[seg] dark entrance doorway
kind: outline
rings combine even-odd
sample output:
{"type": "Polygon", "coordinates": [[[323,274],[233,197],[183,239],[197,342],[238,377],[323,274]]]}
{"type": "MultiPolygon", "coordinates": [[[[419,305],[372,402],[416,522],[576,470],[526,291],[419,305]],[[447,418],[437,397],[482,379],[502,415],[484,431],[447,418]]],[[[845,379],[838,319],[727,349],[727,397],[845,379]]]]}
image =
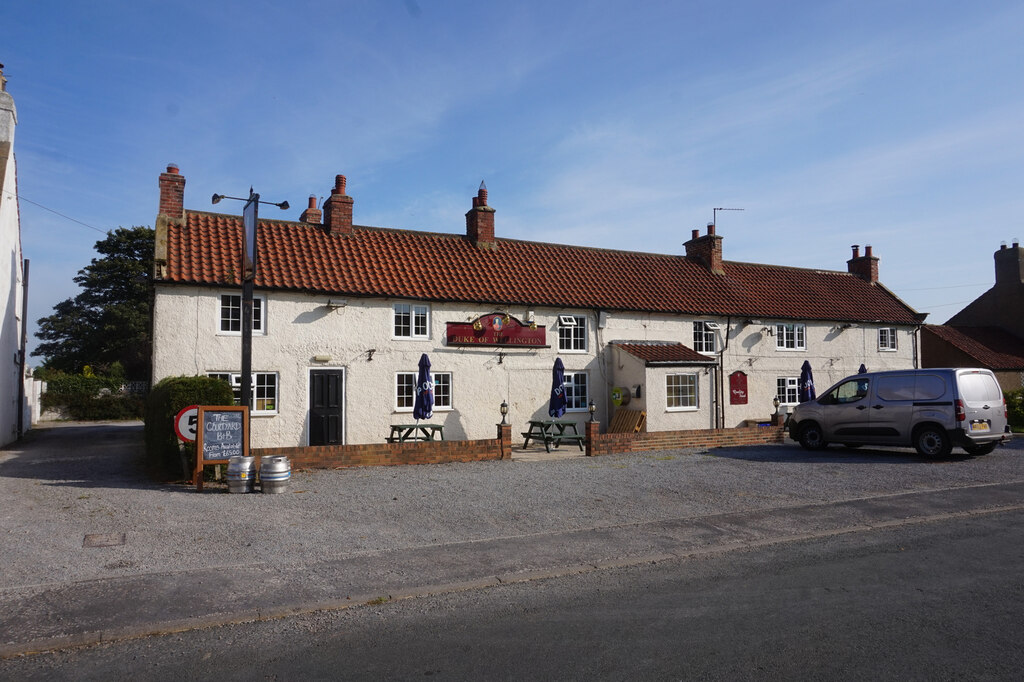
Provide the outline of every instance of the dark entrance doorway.
{"type": "Polygon", "coordinates": [[[310,375],[309,446],[322,445],[341,444],[343,437],[343,414],[344,374],[343,370],[311,370],[310,375]]]}

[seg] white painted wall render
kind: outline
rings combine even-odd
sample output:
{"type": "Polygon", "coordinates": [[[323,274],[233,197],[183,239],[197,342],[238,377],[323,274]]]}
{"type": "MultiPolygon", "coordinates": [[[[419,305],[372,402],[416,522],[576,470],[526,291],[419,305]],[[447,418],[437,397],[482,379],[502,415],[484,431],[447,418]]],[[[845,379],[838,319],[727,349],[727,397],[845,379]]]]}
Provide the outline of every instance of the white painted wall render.
{"type": "MultiPolygon", "coordinates": [[[[539,325],[547,326],[549,349],[446,347],[444,343],[445,322],[467,322],[495,310],[494,306],[431,303],[429,339],[392,339],[392,307],[396,300],[348,298],[347,306],[331,310],[326,305],[330,297],[270,291],[267,295],[265,335],[253,335],[253,371],[280,373],[278,415],[253,418],[253,441],[256,446],[306,445],[310,369],[342,368],[345,372],[345,443],[383,442],[390,423],[411,422],[411,414],[395,410],[395,373],[416,371],[420,354],[428,353],[434,372],[452,372],[453,409],[436,411],[432,422],[445,424],[445,437],[452,440],[494,437],[501,401],[508,401],[515,437],[529,419],[546,418],[554,357],[561,357],[567,371],[588,371],[591,398],[597,406],[596,417],[606,424],[613,408],[608,397],[612,387],[643,384],[639,403],[635,397],[628,407],[648,410],[648,431],[710,427],[712,423],[712,374],[699,367],[700,410],[669,413],[665,408],[665,374],[683,369],[652,367],[641,373],[616,359],[609,342],[635,340],[680,342],[692,347],[692,318],[624,312],[607,312],[605,328],[597,328],[597,311],[531,308],[539,325]],[[584,314],[588,320],[588,344],[586,352],[558,352],[558,314],[584,314]],[[317,362],[315,356],[330,356],[329,361],[317,362]]],[[[720,324],[719,349],[729,343],[724,352],[725,426],[735,426],[747,419],[768,419],[779,376],[798,376],[803,360],[810,360],[819,391],[865,364],[872,370],[913,367],[914,327],[899,327],[899,350],[888,352],[877,351],[877,328],[868,326],[840,330],[834,322],[807,322],[807,351],[776,351],[775,338],[761,331],[771,320],[755,325],[713,317],[720,324]],[[738,368],[748,373],[748,405],[728,405],[728,374],[738,368]]],[[[239,371],[241,337],[218,334],[220,293],[238,293],[229,289],[158,285],[154,315],[154,381],[167,376],[239,371]]],[[[522,320],[528,319],[526,308],[506,311],[522,320]]],[[[589,415],[581,411],[568,414],[583,423],[589,415]]]]}

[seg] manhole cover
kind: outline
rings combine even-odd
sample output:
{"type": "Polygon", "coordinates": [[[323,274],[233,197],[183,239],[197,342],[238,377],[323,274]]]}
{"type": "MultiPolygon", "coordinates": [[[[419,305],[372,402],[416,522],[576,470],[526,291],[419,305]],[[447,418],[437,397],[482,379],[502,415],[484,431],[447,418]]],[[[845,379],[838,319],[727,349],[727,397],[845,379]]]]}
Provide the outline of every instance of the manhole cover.
{"type": "Polygon", "coordinates": [[[125,544],[126,537],[124,533],[115,533],[113,534],[87,534],[84,536],[83,547],[99,547],[120,546],[125,544]]]}

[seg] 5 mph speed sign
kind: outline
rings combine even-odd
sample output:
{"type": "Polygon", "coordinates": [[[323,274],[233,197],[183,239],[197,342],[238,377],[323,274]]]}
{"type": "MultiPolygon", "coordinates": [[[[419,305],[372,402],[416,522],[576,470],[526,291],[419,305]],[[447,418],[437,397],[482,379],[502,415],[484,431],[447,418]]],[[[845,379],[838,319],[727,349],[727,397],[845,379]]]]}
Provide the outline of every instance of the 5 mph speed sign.
{"type": "Polygon", "coordinates": [[[182,409],[175,417],[174,426],[176,434],[180,440],[193,442],[196,440],[198,416],[198,405],[192,405],[182,409]]]}

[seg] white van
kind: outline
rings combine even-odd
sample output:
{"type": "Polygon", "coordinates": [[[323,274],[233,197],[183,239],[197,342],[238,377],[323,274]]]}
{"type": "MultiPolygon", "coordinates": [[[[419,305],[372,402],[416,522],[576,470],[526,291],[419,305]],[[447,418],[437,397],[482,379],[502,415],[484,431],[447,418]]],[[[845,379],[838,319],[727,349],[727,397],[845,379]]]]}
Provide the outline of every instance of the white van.
{"type": "Polygon", "coordinates": [[[833,442],[853,447],[868,444],[915,447],[922,456],[947,457],[955,444],[971,455],[980,455],[990,453],[1009,433],[1005,400],[995,376],[987,368],[906,370],[866,373],[847,377],[831,387],[815,400],[804,402],[794,408],[788,424],[790,437],[808,449],[820,449],[833,442]]]}

